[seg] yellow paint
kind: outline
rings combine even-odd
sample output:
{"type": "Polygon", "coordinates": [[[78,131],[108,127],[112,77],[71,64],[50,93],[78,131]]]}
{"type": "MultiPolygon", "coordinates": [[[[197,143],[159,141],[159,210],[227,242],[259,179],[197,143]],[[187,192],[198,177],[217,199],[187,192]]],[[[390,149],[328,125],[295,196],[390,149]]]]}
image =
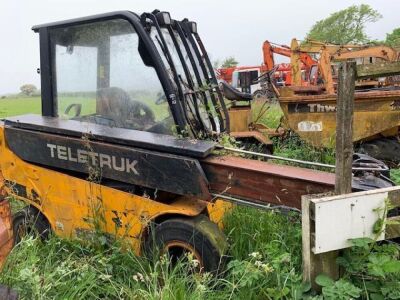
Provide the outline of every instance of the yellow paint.
{"type": "Polygon", "coordinates": [[[292,80],[292,85],[297,86],[301,86],[302,82],[301,81],[301,66],[302,64],[300,58],[300,54],[298,50],[299,45],[296,39],[292,39],[291,44],[292,56],[291,54],[290,60],[291,64],[292,80]]]}
{"type": "Polygon", "coordinates": [[[25,186],[27,190],[27,198],[23,198],[16,195],[16,189],[11,186],[8,190],[10,194],[27,203],[36,206],[47,218],[54,232],[59,236],[66,238],[84,237],[96,228],[115,237],[125,239],[133,248],[136,253],[140,254],[142,234],[151,221],[162,215],[179,215],[192,217],[204,213],[208,213],[213,222],[220,224],[226,209],[224,204],[219,200],[214,204],[193,198],[179,197],[167,203],[162,203],[143,197],[131,194],[65,174],[28,163],[21,160],[5,145],[4,126],[0,126],[0,168],[5,180],[25,186]]]}
{"type": "Polygon", "coordinates": [[[216,200],[215,202],[211,203],[208,204],[207,209],[209,216],[210,220],[215,223],[222,229],[223,229],[223,218],[226,213],[233,209],[234,205],[233,204],[226,201],[220,200],[216,200]]]}
{"type": "Polygon", "coordinates": [[[251,107],[249,106],[239,106],[237,107],[231,107],[228,112],[229,112],[230,126],[230,131],[233,132],[240,132],[249,131],[249,126],[251,122],[251,107]]]}
{"type": "MultiPolygon", "coordinates": [[[[336,112],[328,110],[336,105],[336,95],[321,95],[306,98],[311,96],[292,96],[280,98],[280,105],[282,109],[287,123],[290,128],[300,135],[300,137],[312,145],[318,147],[333,147],[335,143],[336,121],[336,112]],[[314,112],[289,112],[288,108],[290,104],[295,104],[297,103],[311,105],[323,105],[318,110],[316,106],[313,106],[314,112]],[[322,131],[303,131],[299,130],[299,123],[303,122],[322,123],[322,131]]],[[[356,96],[354,109],[353,138],[353,142],[369,140],[379,135],[390,136],[397,136],[400,124],[400,110],[397,104],[400,98],[400,92],[396,96],[394,93],[385,95],[383,91],[380,96],[373,96],[375,97],[361,99],[356,96]]]]}

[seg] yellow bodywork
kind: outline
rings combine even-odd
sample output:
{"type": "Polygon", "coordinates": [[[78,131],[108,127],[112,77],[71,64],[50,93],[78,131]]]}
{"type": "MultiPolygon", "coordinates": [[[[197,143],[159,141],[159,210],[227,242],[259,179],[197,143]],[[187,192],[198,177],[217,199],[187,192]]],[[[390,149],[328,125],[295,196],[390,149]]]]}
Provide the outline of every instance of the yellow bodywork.
{"type": "Polygon", "coordinates": [[[256,141],[263,145],[272,146],[272,142],[269,136],[274,136],[278,135],[275,129],[271,129],[263,124],[257,123],[253,123],[252,116],[252,110],[250,105],[246,105],[242,106],[234,106],[228,109],[230,124],[230,131],[229,135],[234,138],[238,140],[248,139],[256,141]]]}
{"type": "MultiPolygon", "coordinates": [[[[317,147],[333,147],[335,144],[336,120],[336,95],[330,95],[288,96],[283,94],[279,101],[285,117],[285,121],[287,126],[299,134],[299,136],[310,144],[317,147]]],[[[400,123],[400,91],[381,91],[377,92],[368,92],[356,93],[355,98],[354,107],[353,142],[373,139],[379,136],[397,136],[400,123]]]]}
{"type": "Polygon", "coordinates": [[[142,235],[151,222],[160,217],[164,219],[170,216],[184,216],[193,217],[206,212],[212,221],[222,226],[222,219],[226,211],[231,205],[218,199],[213,203],[207,202],[193,198],[179,197],[167,203],[161,203],[148,198],[135,195],[72,176],[31,164],[23,161],[10,151],[5,140],[4,126],[0,126],[0,166],[9,194],[14,197],[38,208],[49,222],[53,231],[59,236],[66,238],[79,238],[86,239],[96,229],[109,234],[114,237],[122,239],[132,246],[136,253],[140,254],[141,249],[142,235]],[[26,195],[22,195],[18,191],[22,185],[26,190],[26,195]]]}

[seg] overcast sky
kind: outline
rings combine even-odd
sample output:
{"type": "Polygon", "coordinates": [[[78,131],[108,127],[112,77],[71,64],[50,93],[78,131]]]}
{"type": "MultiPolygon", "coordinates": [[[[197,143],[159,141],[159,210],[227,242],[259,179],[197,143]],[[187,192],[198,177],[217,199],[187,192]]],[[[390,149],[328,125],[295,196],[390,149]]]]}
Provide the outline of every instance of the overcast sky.
{"type": "Polygon", "coordinates": [[[377,39],[384,39],[387,33],[400,26],[398,14],[400,10],[400,0],[366,0],[362,1],[352,0],[245,0],[240,1],[222,0],[140,0],[132,1],[120,0],[0,0],[0,26],[1,30],[0,55],[1,62],[0,73],[0,94],[17,92],[23,83],[33,83],[39,87],[40,79],[36,71],[39,66],[39,50],[38,37],[31,29],[32,25],[117,10],[129,10],[139,13],[146,11],[151,11],[156,8],[169,11],[174,19],[180,20],[185,17],[197,21],[198,29],[212,60],[222,59],[228,56],[233,56],[243,65],[256,65],[261,63],[262,59],[261,47],[264,39],[283,44],[289,44],[292,37],[303,38],[310,28],[315,22],[328,16],[333,12],[347,7],[353,4],[367,3],[379,11],[384,16],[381,20],[367,27],[368,36],[377,39]]]}

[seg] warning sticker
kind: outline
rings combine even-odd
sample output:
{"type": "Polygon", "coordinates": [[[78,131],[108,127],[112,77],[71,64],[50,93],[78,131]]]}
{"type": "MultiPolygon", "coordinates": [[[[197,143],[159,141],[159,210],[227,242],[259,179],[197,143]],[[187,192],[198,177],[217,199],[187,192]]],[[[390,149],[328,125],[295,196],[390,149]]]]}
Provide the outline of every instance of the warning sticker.
{"type": "Polygon", "coordinates": [[[322,131],[323,126],[321,121],[319,122],[307,121],[303,121],[298,123],[298,130],[304,132],[318,132],[322,131]]]}

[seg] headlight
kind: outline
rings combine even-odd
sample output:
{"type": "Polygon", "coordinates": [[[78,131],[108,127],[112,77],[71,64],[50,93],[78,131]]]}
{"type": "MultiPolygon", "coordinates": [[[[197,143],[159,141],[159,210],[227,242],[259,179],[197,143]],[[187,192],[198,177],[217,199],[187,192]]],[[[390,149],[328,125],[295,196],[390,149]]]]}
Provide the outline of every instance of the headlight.
{"type": "Polygon", "coordinates": [[[157,21],[161,27],[162,26],[171,25],[172,22],[171,17],[169,12],[160,12],[156,14],[157,21]]]}

